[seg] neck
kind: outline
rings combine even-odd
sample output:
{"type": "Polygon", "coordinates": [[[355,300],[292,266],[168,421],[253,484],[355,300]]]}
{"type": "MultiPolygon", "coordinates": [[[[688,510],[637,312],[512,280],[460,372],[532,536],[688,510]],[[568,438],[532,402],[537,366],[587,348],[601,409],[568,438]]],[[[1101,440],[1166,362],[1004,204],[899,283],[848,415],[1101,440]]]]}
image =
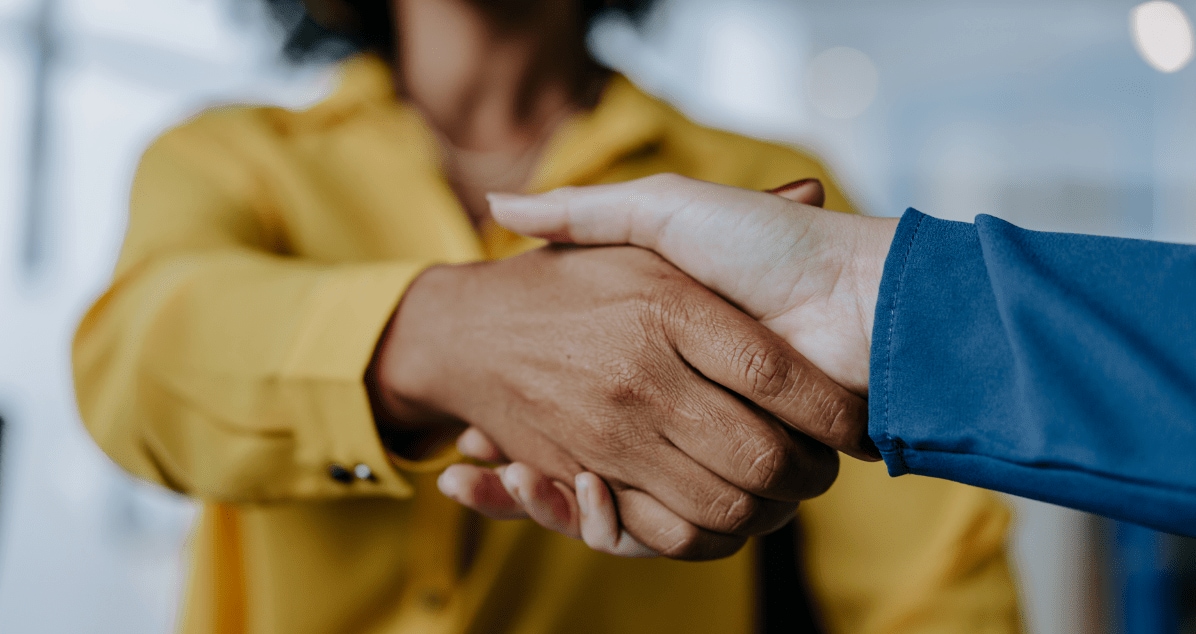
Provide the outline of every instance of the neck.
{"type": "Polygon", "coordinates": [[[587,55],[576,1],[534,0],[515,3],[488,3],[478,0],[395,0],[397,46],[396,73],[402,96],[419,109],[451,149],[469,152],[516,154],[529,152],[568,114],[587,105],[601,81],[601,71],[587,55]],[[519,4],[517,21],[492,6],[507,4],[519,4]]]}

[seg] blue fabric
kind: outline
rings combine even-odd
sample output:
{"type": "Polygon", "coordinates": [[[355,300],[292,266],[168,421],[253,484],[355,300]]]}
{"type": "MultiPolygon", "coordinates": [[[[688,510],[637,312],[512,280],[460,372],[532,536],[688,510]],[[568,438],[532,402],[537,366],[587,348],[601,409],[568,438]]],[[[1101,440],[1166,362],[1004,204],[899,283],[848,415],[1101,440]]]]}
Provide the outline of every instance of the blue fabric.
{"type": "Polygon", "coordinates": [[[1028,231],[989,216],[979,216],[974,224],[937,220],[911,209],[903,216],[885,266],[875,320],[870,377],[870,432],[893,475],[911,473],[944,478],[1093,512],[1179,534],[1196,536],[1196,285],[1196,247],[1125,239],[1028,231]]]}

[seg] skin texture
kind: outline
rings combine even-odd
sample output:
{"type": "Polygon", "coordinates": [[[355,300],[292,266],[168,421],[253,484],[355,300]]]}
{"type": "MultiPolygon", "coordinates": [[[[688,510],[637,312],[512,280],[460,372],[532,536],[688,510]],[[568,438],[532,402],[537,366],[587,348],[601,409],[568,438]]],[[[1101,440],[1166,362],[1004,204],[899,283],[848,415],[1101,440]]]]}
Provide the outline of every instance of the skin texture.
{"type": "Polygon", "coordinates": [[[579,472],[592,471],[609,483],[621,509],[625,528],[641,542],[674,558],[703,559],[735,553],[745,538],[784,525],[800,501],[824,492],[837,474],[836,453],[785,426],[815,426],[835,419],[848,426],[864,415],[864,401],[830,381],[773,333],[646,250],[628,247],[594,249],[541,249],[509,260],[431,269],[410,288],[379,356],[378,373],[389,401],[479,428],[509,457],[554,480],[572,483],[579,472]],[[767,405],[777,417],[745,403],[727,390],[767,405]]]}
{"type": "MultiPolygon", "coordinates": [[[[808,181],[776,189],[773,195],[739,190],[667,175],[616,185],[560,190],[536,197],[491,197],[495,218],[514,230],[577,244],[632,244],[651,249],[763,322],[842,384],[866,396],[873,313],[883,268],[897,220],[866,218],[826,212],[811,206],[822,203],[821,186],[808,181]]],[[[586,541],[593,549],[625,556],[651,556],[652,547],[619,539],[617,500],[593,492],[598,482],[588,473],[575,477],[576,497],[558,482],[548,486],[549,476],[517,463],[493,471],[466,465],[454,466],[439,481],[444,493],[492,517],[531,517],[543,526],[586,541]],[[487,489],[493,494],[481,499],[474,494],[487,489]],[[500,484],[510,494],[504,498],[498,490],[500,484]]],[[[865,418],[845,427],[796,425],[797,429],[842,451],[875,458],[868,444],[865,418]]],[[[507,459],[481,430],[470,430],[462,436],[458,447],[468,455],[499,462],[507,459]]]]}
{"type": "MultiPolygon", "coordinates": [[[[382,439],[396,454],[419,459],[469,425],[484,433],[494,450],[521,462],[507,471],[533,495],[556,493],[554,512],[569,512],[576,503],[570,487],[578,474],[593,473],[605,480],[601,490],[618,501],[625,538],[675,558],[704,559],[731,555],[751,536],[784,524],[801,500],[825,491],[837,474],[837,454],[791,429],[826,424],[844,428],[867,414],[863,400],[836,385],[771,332],[655,255],[641,249],[623,247],[597,250],[542,249],[511,260],[430,268],[411,285],[380,341],[366,378],[382,439]]],[[[393,0],[396,50],[392,65],[400,95],[421,112],[441,144],[443,167],[454,190],[476,225],[488,221],[487,191],[521,191],[550,133],[570,114],[589,107],[607,75],[585,54],[577,3],[545,0],[498,3],[475,0],[393,0]]],[[[480,498],[502,501],[510,492],[488,479],[480,498]]]]}
{"type": "MultiPolygon", "coordinates": [[[[615,185],[564,189],[538,196],[517,197],[496,195],[491,198],[493,213],[500,222],[518,232],[581,244],[631,244],[651,249],[776,332],[839,383],[861,395],[866,395],[873,316],[881,275],[897,220],[830,213],[780,196],[705,183],[674,175],[660,175],[615,185]]],[[[849,440],[815,433],[814,437],[851,452],[849,440]]]]}

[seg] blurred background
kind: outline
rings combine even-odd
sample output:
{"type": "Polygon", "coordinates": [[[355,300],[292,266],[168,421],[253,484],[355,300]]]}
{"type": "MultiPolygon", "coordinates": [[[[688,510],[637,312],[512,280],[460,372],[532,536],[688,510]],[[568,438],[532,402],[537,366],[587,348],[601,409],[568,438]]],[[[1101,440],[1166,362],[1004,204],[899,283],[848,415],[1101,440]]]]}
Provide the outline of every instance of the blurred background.
{"type": "MultiPolygon", "coordinates": [[[[1029,227],[1196,242],[1196,69],[1190,68],[1195,0],[1173,3],[1097,0],[662,0],[636,23],[617,13],[599,21],[590,37],[598,57],[706,124],[809,147],[826,159],[856,203],[873,215],[896,216],[910,205],[938,217],[967,220],[986,212],[1029,227]]],[[[109,277],[122,235],[131,176],[141,151],[163,129],[212,104],[233,101],[305,107],[335,88],[337,73],[331,64],[290,65],[280,55],[281,31],[254,0],[0,0],[0,420],[0,632],[170,633],[186,574],[183,551],[194,510],[189,501],[125,477],[90,441],[76,415],[70,379],[69,344],[75,323],[109,277]]],[[[1014,544],[1029,630],[1034,633],[1196,633],[1196,549],[1192,542],[1036,503],[1011,499],[1018,516],[1014,544]]]]}

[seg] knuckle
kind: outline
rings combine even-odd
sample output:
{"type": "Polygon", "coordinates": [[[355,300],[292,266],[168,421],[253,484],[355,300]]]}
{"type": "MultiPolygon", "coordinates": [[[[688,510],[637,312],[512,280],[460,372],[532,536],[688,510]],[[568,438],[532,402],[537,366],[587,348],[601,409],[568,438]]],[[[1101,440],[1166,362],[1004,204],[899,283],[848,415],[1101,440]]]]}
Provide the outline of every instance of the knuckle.
{"type": "Polygon", "coordinates": [[[847,422],[847,404],[843,398],[834,398],[833,396],[827,399],[826,428],[827,437],[835,447],[844,447],[854,443],[850,426],[847,422]]]}
{"type": "Polygon", "coordinates": [[[760,505],[754,496],[739,490],[722,494],[709,506],[712,517],[712,523],[708,528],[720,533],[737,534],[743,531],[755,517],[760,505]]]}
{"type": "Polygon", "coordinates": [[[828,387],[821,390],[818,405],[815,409],[819,418],[822,435],[821,441],[837,449],[849,450],[858,445],[864,432],[860,423],[861,420],[866,420],[866,414],[862,414],[863,408],[856,397],[841,390],[835,390],[828,387]]]}
{"type": "Polygon", "coordinates": [[[695,557],[700,551],[702,546],[702,535],[700,529],[690,523],[680,522],[661,532],[654,541],[662,546],[657,551],[667,557],[675,559],[687,559],[695,557]]]}
{"type": "Polygon", "coordinates": [[[792,391],[798,373],[791,359],[778,346],[762,341],[751,341],[741,345],[737,352],[737,362],[746,384],[753,390],[753,396],[774,399],[784,397],[792,391]]]}
{"type": "Polygon", "coordinates": [[[769,441],[763,449],[753,452],[746,467],[744,475],[744,484],[749,490],[762,493],[776,490],[784,486],[787,480],[787,475],[792,471],[793,455],[788,448],[779,446],[769,441]]]}

